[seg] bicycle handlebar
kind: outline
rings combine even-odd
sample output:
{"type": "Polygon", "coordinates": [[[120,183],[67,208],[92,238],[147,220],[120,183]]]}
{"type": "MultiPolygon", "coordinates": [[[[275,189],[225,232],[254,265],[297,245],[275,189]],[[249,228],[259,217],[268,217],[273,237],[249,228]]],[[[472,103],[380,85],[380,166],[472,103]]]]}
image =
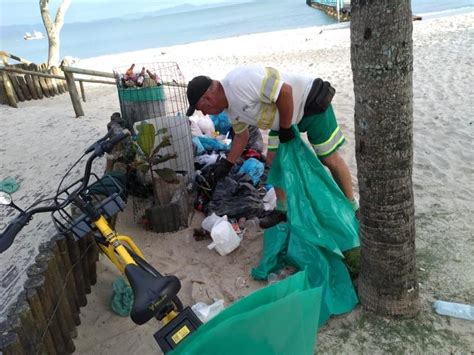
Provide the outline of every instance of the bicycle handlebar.
{"type": "Polygon", "coordinates": [[[2,253],[10,247],[14,240],[16,236],[21,230],[29,221],[31,217],[30,213],[22,213],[14,219],[0,236],[0,253],[2,253]]]}
{"type": "Polygon", "coordinates": [[[35,208],[30,211],[25,211],[15,218],[0,235],[0,253],[2,253],[11,246],[16,236],[31,219],[34,214],[44,212],[53,212],[65,207],[80,193],[86,188],[90,178],[92,163],[94,159],[106,153],[110,153],[116,144],[120,142],[131,134],[127,129],[122,131],[110,139],[111,131],[108,132],[107,135],[101,138],[86,150],[85,154],[93,152],[87,162],[83,179],[82,185],[72,193],[68,199],[59,204],[55,204],[50,206],[42,206],[35,208]]]}

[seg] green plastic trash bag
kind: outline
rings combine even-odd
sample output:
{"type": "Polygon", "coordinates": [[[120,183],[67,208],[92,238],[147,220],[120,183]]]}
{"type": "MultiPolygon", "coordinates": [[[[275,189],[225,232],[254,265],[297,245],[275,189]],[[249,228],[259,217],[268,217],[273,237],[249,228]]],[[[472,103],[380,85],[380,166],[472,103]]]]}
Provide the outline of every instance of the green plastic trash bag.
{"type": "Polygon", "coordinates": [[[113,291],[110,304],[113,311],[119,315],[123,317],[129,316],[131,310],[133,305],[133,291],[129,285],[124,278],[120,277],[113,282],[113,291]]]}
{"type": "Polygon", "coordinates": [[[295,355],[313,354],[316,345],[317,329],[321,299],[321,288],[310,288],[305,270],[286,279],[256,291],[225,309],[209,321],[201,326],[192,334],[183,340],[171,354],[175,355],[182,354],[208,355],[219,354],[234,355],[255,354],[263,355],[268,354],[295,355]]]}
{"type": "Polygon", "coordinates": [[[322,287],[322,302],[320,316],[320,326],[326,321],[330,315],[344,313],[352,310],[358,302],[349,274],[342,260],[343,256],[342,252],[359,246],[358,231],[358,222],[349,202],[312,150],[301,139],[298,131],[294,127],[296,137],[292,141],[280,145],[269,174],[268,183],[281,187],[287,192],[288,214],[288,225],[278,225],[265,231],[263,256],[258,267],[252,270],[252,276],[257,279],[266,279],[267,275],[280,269],[281,265],[290,264],[301,269],[307,269],[311,287],[322,287]]]}
{"type": "Polygon", "coordinates": [[[252,269],[252,277],[258,280],[266,280],[269,274],[278,271],[288,264],[288,260],[286,258],[286,254],[289,240],[288,235],[288,226],[285,222],[284,224],[279,224],[272,228],[271,229],[271,233],[269,233],[270,230],[265,231],[263,245],[263,254],[259,266],[256,268],[252,269]]]}

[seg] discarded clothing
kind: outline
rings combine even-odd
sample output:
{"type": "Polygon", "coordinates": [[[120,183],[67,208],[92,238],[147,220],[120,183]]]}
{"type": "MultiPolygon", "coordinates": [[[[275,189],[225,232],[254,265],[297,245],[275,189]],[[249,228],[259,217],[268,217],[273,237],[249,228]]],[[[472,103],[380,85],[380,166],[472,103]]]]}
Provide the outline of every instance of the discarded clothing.
{"type": "Polygon", "coordinates": [[[237,218],[244,217],[249,218],[262,215],[264,211],[264,205],[259,193],[253,185],[250,177],[244,174],[228,176],[217,183],[213,193],[212,198],[207,207],[207,213],[209,214],[213,212],[219,216],[226,215],[233,218],[237,218]]]}
{"type": "Polygon", "coordinates": [[[193,145],[195,148],[195,156],[199,156],[205,153],[206,151],[199,138],[200,137],[193,137],[192,140],[193,145]]]}
{"type": "Polygon", "coordinates": [[[209,151],[214,151],[212,150],[219,151],[228,151],[230,150],[230,146],[221,142],[216,139],[205,136],[199,136],[198,138],[204,148],[209,151]]]}
{"type": "Polygon", "coordinates": [[[254,158],[248,158],[242,165],[239,170],[239,173],[243,173],[247,174],[251,177],[252,181],[255,186],[259,183],[260,179],[263,174],[264,170],[264,163],[263,163],[258,160],[254,158]]]}
{"type": "Polygon", "coordinates": [[[111,309],[117,314],[123,317],[128,317],[132,308],[133,304],[133,292],[131,288],[127,282],[122,277],[118,277],[113,283],[113,291],[110,303],[111,309]]]}

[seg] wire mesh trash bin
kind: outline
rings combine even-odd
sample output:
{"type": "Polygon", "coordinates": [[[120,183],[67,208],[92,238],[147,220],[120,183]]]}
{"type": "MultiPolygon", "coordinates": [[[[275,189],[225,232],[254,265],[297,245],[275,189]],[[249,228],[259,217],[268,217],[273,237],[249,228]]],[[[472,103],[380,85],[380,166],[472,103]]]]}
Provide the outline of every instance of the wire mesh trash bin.
{"type": "Polygon", "coordinates": [[[130,125],[140,121],[162,116],[166,114],[165,100],[166,100],[164,89],[162,85],[161,86],[130,88],[118,87],[119,100],[123,117],[126,117],[130,125]]]}
{"type": "MultiPolygon", "coordinates": [[[[184,177],[184,189],[193,183],[195,175],[194,167],[192,138],[189,121],[185,114],[188,104],[186,96],[186,82],[176,62],[158,62],[156,63],[135,64],[135,68],[126,67],[116,68],[114,72],[116,79],[121,112],[122,116],[133,133],[137,134],[140,123],[153,124],[155,133],[154,147],[158,146],[166,136],[171,136],[171,145],[161,148],[159,152],[160,155],[174,155],[175,158],[160,163],[158,168],[168,168],[178,172],[184,177]]],[[[155,191],[155,200],[154,209],[158,206],[166,207],[166,202],[161,201],[157,202],[157,195],[164,196],[167,192],[158,190],[169,190],[169,185],[158,186],[152,181],[155,191]]],[[[150,213],[138,206],[134,206],[135,218],[139,219],[150,213]]],[[[182,226],[184,218],[175,218],[182,226]]],[[[157,228],[161,231],[171,231],[161,228],[157,228]]]]}

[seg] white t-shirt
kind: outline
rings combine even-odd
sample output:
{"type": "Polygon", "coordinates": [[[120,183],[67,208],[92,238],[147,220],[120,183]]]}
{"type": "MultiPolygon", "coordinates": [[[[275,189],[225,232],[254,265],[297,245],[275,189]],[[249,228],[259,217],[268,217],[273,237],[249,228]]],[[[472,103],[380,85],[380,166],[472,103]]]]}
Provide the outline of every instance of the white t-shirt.
{"type": "Polygon", "coordinates": [[[241,133],[250,125],[254,125],[261,129],[268,129],[279,130],[279,115],[276,103],[283,83],[290,85],[292,89],[294,112],[293,110],[292,124],[297,124],[302,119],[305,102],[312,85],[314,78],[307,76],[280,72],[274,68],[258,66],[245,66],[235,69],[227,74],[225,78],[220,81],[224,89],[228,103],[228,108],[224,111],[228,114],[236,134],[241,133]]]}

